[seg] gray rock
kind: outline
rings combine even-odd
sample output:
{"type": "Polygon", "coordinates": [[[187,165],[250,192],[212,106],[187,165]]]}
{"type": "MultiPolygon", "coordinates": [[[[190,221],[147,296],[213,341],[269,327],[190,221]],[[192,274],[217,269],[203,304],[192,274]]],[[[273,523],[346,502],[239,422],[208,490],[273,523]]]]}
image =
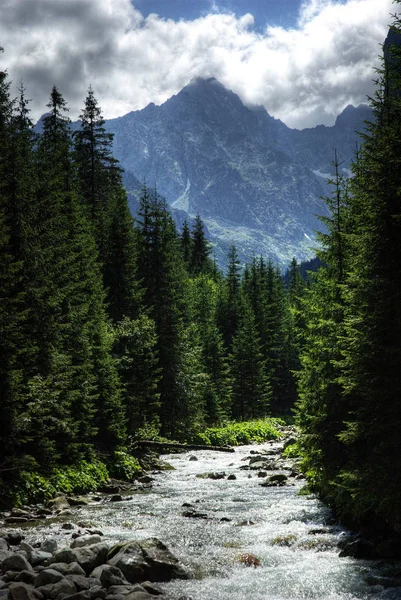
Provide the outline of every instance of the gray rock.
{"type": "Polygon", "coordinates": [[[145,591],[145,590],[143,591],[139,591],[133,592],[129,594],[126,596],[126,600],[152,600],[152,595],[145,591]]]}
{"type": "Polygon", "coordinates": [[[263,487],[276,487],[285,485],[288,479],[288,477],[284,474],[277,474],[270,476],[267,480],[260,485],[263,487]]]}
{"type": "Polygon", "coordinates": [[[155,584],[148,581],[144,582],[142,582],[141,585],[147,592],[154,596],[155,595],[163,595],[164,592],[163,592],[162,588],[155,584]]]}
{"type": "Polygon", "coordinates": [[[347,543],[344,548],[339,555],[341,557],[351,557],[359,559],[369,559],[375,557],[375,545],[371,541],[361,538],[348,543],[347,543]]]}
{"type": "Polygon", "coordinates": [[[80,548],[86,546],[92,545],[94,544],[101,543],[101,537],[98,535],[84,535],[76,538],[70,545],[72,549],[76,548],[80,548]]]}
{"type": "Polygon", "coordinates": [[[198,459],[195,455],[191,455],[189,458],[189,461],[198,461],[198,459]]]}
{"type": "Polygon", "coordinates": [[[8,585],[4,580],[0,579],[0,590],[6,587],[8,587],[8,585]]]}
{"type": "Polygon", "coordinates": [[[72,530],[76,527],[71,523],[64,523],[61,528],[64,530],[72,530]]]}
{"type": "Polygon", "coordinates": [[[58,496],[48,501],[47,506],[48,504],[48,507],[55,511],[61,511],[65,509],[69,509],[70,505],[66,497],[64,496],[58,496]]]}
{"type": "Polygon", "coordinates": [[[33,572],[24,570],[19,572],[18,573],[14,580],[17,581],[23,582],[30,585],[34,585],[34,580],[35,582],[36,574],[33,572]]]}
{"type": "Polygon", "coordinates": [[[43,593],[44,597],[52,600],[56,600],[59,595],[71,595],[76,593],[76,589],[74,584],[66,579],[62,579],[53,585],[51,584],[38,588],[41,593],[43,593]]]}
{"type": "Polygon", "coordinates": [[[85,572],[81,566],[76,562],[70,563],[52,563],[51,568],[59,572],[65,576],[71,574],[85,576],[85,572]]]}
{"type": "Polygon", "coordinates": [[[123,585],[127,583],[127,581],[124,576],[121,570],[115,566],[109,565],[102,565],[93,570],[90,576],[100,579],[101,584],[103,588],[108,588],[115,585],[123,585]]]}
{"type": "Polygon", "coordinates": [[[23,524],[28,522],[28,517],[23,517],[11,516],[5,518],[4,521],[7,524],[12,524],[16,525],[23,524]]]}
{"type": "Polygon", "coordinates": [[[224,479],[226,475],[226,473],[224,472],[211,472],[213,473],[208,473],[207,476],[210,479],[215,480],[224,479]]]}
{"type": "Polygon", "coordinates": [[[44,552],[39,550],[33,550],[33,551],[29,556],[29,562],[33,565],[31,566],[36,566],[41,565],[48,561],[52,558],[52,554],[48,552],[44,552]]]}
{"type": "Polygon", "coordinates": [[[105,589],[99,588],[93,588],[89,590],[90,599],[93,600],[105,600],[107,595],[107,591],[105,589]]]}
{"type": "Polygon", "coordinates": [[[50,561],[51,565],[53,563],[65,563],[69,564],[75,562],[77,562],[76,557],[73,550],[69,548],[65,548],[55,553],[50,561]]]}
{"type": "Polygon", "coordinates": [[[0,550],[0,565],[4,560],[12,555],[12,551],[2,550],[0,550]]]}
{"type": "Polygon", "coordinates": [[[21,534],[17,532],[10,532],[6,534],[6,538],[10,546],[14,546],[20,544],[23,538],[22,534],[21,534]]]}
{"type": "Polygon", "coordinates": [[[0,551],[8,551],[9,547],[9,545],[6,539],[2,537],[0,537],[0,551]]]}
{"type": "Polygon", "coordinates": [[[235,474],[230,474],[227,478],[227,480],[236,480],[237,478],[235,474]]]}
{"type": "Polygon", "coordinates": [[[76,497],[70,497],[67,499],[70,506],[86,506],[90,504],[90,500],[88,497],[82,496],[78,496],[76,497]]]}
{"type": "Polygon", "coordinates": [[[101,583],[99,579],[91,577],[86,577],[81,575],[77,575],[71,574],[73,575],[66,575],[66,579],[73,582],[79,592],[80,591],[88,590],[94,587],[101,587],[101,583]]]}
{"type": "Polygon", "coordinates": [[[26,583],[20,582],[15,582],[10,584],[9,588],[9,592],[12,600],[37,600],[37,599],[34,593],[34,588],[26,583]]]}
{"type": "Polygon", "coordinates": [[[32,571],[32,567],[26,558],[20,554],[12,554],[12,555],[4,559],[2,563],[2,572],[5,573],[8,571],[21,571],[25,570],[28,571],[32,571]]]}
{"type": "Polygon", "coordinates": [[[184,517],[194,518],[207,519],[208,517],[209,516],[205,513],[203,513],[199,512],[192,508],[191,508],[188,510],[183,512],[182,515],[184,517]]]}
{"type": "Polygon", "coordinates": [[[47,552],[53,554],[57,551],[58,544],[56,539],[48,539],[43,541],[40,547],[40,551],[47,552]]]}
{"type": "Polygon", "coordinates": [[[269,469],[271,465],[271,463],[264,461],[259,460],[252,463],[253,464],[250,463],[249,469],[254,470],[269,469]]]}
{"type": "Polygon", "coordinates": [[[115,494],[111,496],[110,499],[111,502],[120,502],[124,500],[124,497],[120,494],[115,494]]]}
{"type": "Polygon", "coordinates": [[[92,545],[76,548],[72,550],[75,559],[74,562],[76,562],[84,569],[86,573],[90,573],[95,568],[105,562],[109,549],[108,543],[104,542],[100,542],[92,545]]]}
{"type": "Polygon", "coordinates": [[[49,584],[54,584],[60,581],[65,577],[57,570],[50,568],[49,569],[45,569],[40,572],[35,579],[35,587],[40,587],[45,586],[49,584]]]}
{"type": "Polygon", "coordinates": [[[168,581],[175,578],[184,579],[189,579],[189,575],[179,563],[178,559],[173,555],[163,543],[156,538],[151,538],[140,543],[144,556],[150,567],[148,579],[153,582],[168,581]]]}
{"type": "Polygon", "coordinates": [[[110,565],[118,568],[130,583],[135,583],[147,579],[148,568],[149,566],[144,557],[142,549],[138,542],[134,541],[117,546],[110,551],[107,562],[110,565]]]}
{"type": "Polygon", "coordinates": [[[63,600],[90,600],[91,596],[89,590],[82,590],[74,594],[66,596],[64,596],[63,600]]]}

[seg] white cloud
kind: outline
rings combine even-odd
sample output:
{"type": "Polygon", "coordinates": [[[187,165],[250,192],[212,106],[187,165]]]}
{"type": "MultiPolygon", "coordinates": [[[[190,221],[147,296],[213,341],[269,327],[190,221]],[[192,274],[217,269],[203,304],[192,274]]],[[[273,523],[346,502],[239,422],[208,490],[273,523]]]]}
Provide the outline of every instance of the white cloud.
{"type": "Polygon", "coordinates": [[[142,107],[151,102],[160,103],[179,91],[194,76],[215,77],[235,92],[247,103],[264,105],[269,113],[293,126],[301,127],[330,122],[348,103],[359,104],[372,92],[373,68],[385,37],[394,7],[392,0],[344,0],[340,4],[332,0],[305,0],[300,11],[298,29],[287,30],[270,26],[262,35],[253,29],[253,16],[249,14],[238,18],[233,14],[216,12],[218,3],[213,2],[215,11],[197,20],[175,22],[152,15],[144,19],[128,0],[3,0],[0,18],[0,43],[5,49],[2,61],[16,85],[23,79],[33,103],[35,118],[43,113],[51,87],[55,83],[68,101],[74,119],[79,113],[90,82],[108,119],[142,107]]]}

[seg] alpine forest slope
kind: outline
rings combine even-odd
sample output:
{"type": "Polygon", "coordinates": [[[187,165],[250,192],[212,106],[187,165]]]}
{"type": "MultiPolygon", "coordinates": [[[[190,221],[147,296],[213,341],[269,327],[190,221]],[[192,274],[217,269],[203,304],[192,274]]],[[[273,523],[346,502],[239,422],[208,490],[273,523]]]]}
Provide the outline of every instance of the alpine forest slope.
{"type": "Polygon", "coordinates": [[[288,290],[277,266],[259,256],[242,268],[235,245],[229,248],[227,275],[221,273],[212,257],[203,220],[197,215],[191,225],[184,221],[180,234],[165,200],[155,189],[142,185],[135,222],[130,212],[120,165],[112,153],[113,134],[107,131],[93,88],[88,89],[78,124],[72,125],[68,117],[68,107],[60,90],[53,86],[40,128],[33,128],[25,89],[22,84],[18,98],[11,98],[7,71],[0,71],[0,502],[6,505],[46,500],[57,492],[90,491],[111,476],[131,478],[141,469],[131,451],[134,441],[145,438],[207,443],[220,436],[222,426],[226,436],[235,429],[242,441],[280,435],[269,417],[289,412],[296,399],[295,371],[298,367],[298,303],[304,284],[295,258],[291,265],[288,290]]]}
{"type": "Polygon", "coordinates": [[[392,539],[375,547],[365,545],[364,555],[401,557],[401,402],[401,119],[401,21],[395,16],[394,21],[383,48],[383,59],[371,105],[374,114],[352,167],[353,177],[347,181],[337,172],[332,195],[328,200],[331,216],[325,220],[328,232],[320,237],[322,248],[319,255],[325,266],[318,271],[302,302],[305,325],[300,356],[298,418],[302,433],[301,449],[311,486],[333,505],[342,519],[359,527],[366,534],[381,541],[388,534],[392,539]]]}
{"type": "MultiPolygon", "coordinates": [[[[347,107],[332,127],[321,126],[301,131],[290,129],[282,122],[273,118],[261,107],[247,108],[236,95],[213,78],[195,80],[161,106],[150,104],[146,108],[106,122],[106,130],[114,134],[114,153],[127,175],[151,186],[155,185],[171,207],[179,225],[186,219],[190,221],[199,213],[204,222],[219,263],[223,265],[230,244],[235,243],[242,261],[251,259],[252,255],[263,254],[285,267],[294,255],[299,260],[312,258],[316,230],[322,227],[316,215],[329,214],[321,196],[327,193],[326,178],[331,171],[335,148],[347,174],[359,137],[356,132],[365,130],[364,120],[372,118],[369,106],[347,107]]],[[[139,187],[134,180],[126,184],[131,197],[134,213],[139,187]]]]}

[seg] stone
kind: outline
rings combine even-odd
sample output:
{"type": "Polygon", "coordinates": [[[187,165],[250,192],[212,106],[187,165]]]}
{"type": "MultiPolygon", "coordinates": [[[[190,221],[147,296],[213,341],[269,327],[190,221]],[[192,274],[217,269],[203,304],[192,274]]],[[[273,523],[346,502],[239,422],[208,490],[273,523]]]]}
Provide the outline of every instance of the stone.
{"type": "Polygon", "coordinates": [[[105,589],[99,588],[93,588],[89,590],[89,595],[91,600],[105,600],[107,596],[107,592],[105,589]]]}
{"type": "Polygon", "coordinates": [[[376,557],[375,546],[372,541],[362,538],[347,543],[339,555],[341,557],[352,557],[358,559],[370,559],[376,557]]]}
{"type": "Polygon", "coordinates": [[[72,549],[86,546],[99,543],[102,541],[100,536],[98,535],[84,535],[76,538],[70,545],[72,549]]]}
{"type": "Polygon", "coordinates": [[[19,545],[21,542],[23,538],[22,534],[21,534],[17,532],[9,532],[6,538],[10,546],[12,546],[19,545]]]}
{"type": "Polygon", "coordinates": [[[40,551],[47,552],[53,554],[57,551],[58,543],[57,545],[57,540],[53,539],[48,539],[43,541],[40,547],[40,551]]]}
{"type": "Polygon", "coordinates": [[[56,600],[59,595],[63,594],[67,595],[71,595],[76,593],[76,589],[74,584],[66,579],[62,579],[62,580],[54,584],[53,588],[50,592],[50,596],[51,600],[56,600]]]}
{"type": "Polygon", "coordinates": [[[211,472],[213,473],[208,473],[207,476],[210,479],[215,480],[224,479],[226,475],[225,472],[211,472]]]}
{"type": "Polygon", "coordinates": [[[19,508],[13,508],[11,511],[11,516],[20,517],[30,517],[30,512],[27,510],[26,510],[19,508]]]}
{"type": "Polygon", "coordinates": [[[182,515],[183,517],[203,519],[207,519],[208,517],[209,516],[205,513],[202,513],[197,511],[194,509],[190,509],[188,510],[183,512],[182,515]]]}
{"type": "Polygon", "coordinates": [[[11,583],[8,589],[12,600],[37,600],[36,596],[35,596],[33,587],[23,582],[15,582],[11,583]]]}
{"type": "Polygon", "coordinates": [[[149,484],[153,482],[154,480],[155,479],[147,475],[143,475],[137,479],[138,482],[144,484],[149,484]]]}
{"type": "Polygon", "coordinates": [[[129,583],[136,583],[147,578],[149,564],[145,560],[143,551],[138,542],[133,541],[114,547],[109,553],[107,563],[112,566],[117,567],[123,574],[129,583]]]}
{"type": "Polygon", "coordinates": [[[267,472],[265,471],[260,471],[257,473],[257,477],[258,477],[262,478],[267,477],[267,472]]]}
{"type": "Polygon", "coordinates": [[[191,455],[189,458],[189,461],[198,461],[198,459],[195,455],[191,455]]]}
{"type": "Polygon", "coordinates": [[[69,509],[70,505],[66,497],[67,496],[58,496],[48,501],[47,506],[53,510],[56,511],[61,511],[65,509],[69,509]]]}
{"type": "Polygon", "coordinates": [[[81,590],[74,594],[66,596],[64,596],[63,600],[90,600],[91,596],[89,590],[81,590]]]}
{"type": "Polygon", "coordinates": [[[115,494],[110,497],[110,502],[120,502],[124,500],[124,497],[120,494],[115,494]]]}
{"type": "Polygon", "coordinates": [[[9,545],[6,538],[0,537],[0,551],[8,551],[9,547],[9,545]]]}
{"type": "Polygon", "coordinates": [[[66,576],[71,574],[85,576],[85,572],[81,566],[76,562],[70,563],[52,563],[51,568],[58,571],[62,574],[66,576]]]}
{"type": "Polygon", "coordinates": [[[126,596],[126,600],[152,600],[152,595],[151,595],[147,592],[144,589],[143,591],[139,591],[133,592],[129,594],[126,596]]]}
{"type": "Polygon", "coordinates": [[[4,559],[2,563],[2,572],[5,573],[8,571],[21,571],[25,570],[28,571],[32,571],[32,567],[26,558],[20,554],[12,554],[12,555],[4,559]]]}
{"type": "Polygon", "coordinates": [[[127,581],[124,576],[121,570],[115,566],[109,565],[101,565],[95,569],[90,575],[100,580],[102,587],[108,588],[114,585],[124,585],[127,581]]]}
{"type": "Polygon", "coordinates": [[[67,499],[70,506],[86,506],[90,504],[90,500],[88,497],[84,496],[78,496],[76,497],[70,497],[67,499]]]}
{"type": "Polygon", "coordinates": [[[4,522],[7,524],[13,524],[15,525],[27,523],[29,519],[27,518],[29,517],[23,517],[12,516],[4,518],[4,522]]]}
{"type": "Polygon", "coordinates": [[[80,575],[76,575],[72,574],[66,576],[66,579],[73,582],[75,586],[78,591],[83,591],[88,590],[92,587],[101,587],[101,583],[99,579],[97,579],[90,577],[90,578],[80,575]]]}
{"type": "Polygon", "coordinates": [[[64,530],[72,530],[76,527],[73,524],[69,523],[63,523],[61,527],[64,530]]]}
{"type": "Polygon", "coordinates": [[[102,542],[78,548],[74,548],[72,551],[74,556],[74,562],[76,562],[84,569],[86,573],[90,573],[94,568],[106,562],[106,558],[109,550],[109,546],[106,542],[102,542]]]}
{"type": "Polygon", "coordinates": [[[274,487],[283,486],[287,482],[288,478],[286,475],[282,474],[276,474],[271,476],[270,476],[267,480],[260,485],[263,487],[274,487]]]}
{"type": "Polygon", "coordinates": [[[70,563],[77,562],[76,557],[73,550],[69,548],[65,548],[55,553],[50,561],[51,565],[53,563],[70,563]]]}
{"type": "Polygon", "coordinates": [[[54,569],[50,568],[42,570],[36,577],[35,580],[35,587],[40,587],[45,586],[49,584],[54,584],[64,579],[64,575],[54,569]]]}
{"type": "Polygon", "coordinates": [[[51,553],[38,550],[33,550],[33,551],[29,556],[29,562],[33,565],[31,566],[36,566],[44,564],[52,558],[52,554],[51,553]]]}
{"type": "Polygon", "coordinates": [[[115,494],[120,492],[120,486],[111,484],[107,484],[105,485],[101,485],[98,489],[98,491],[103,493],[110,494],[115,494]]]}
{"type": "Polygon", "coordinates": [[[230,474],[227,478],[227,480],[236,480],[237,478],[235,474],[230,474]]]}
{"type": "Polygon", "coordinates": [[[141,583],[142,588],[146,589],[144,590],[146,591],[152,595],[163,595],[163,590],[157,585],[148,581],[146,581],[141,583]]]}
{"type": "Polygon", "coordinates": [[[15,581],[18,581],[23,582],[30,585],[34,585],[34,583],[36,576],[34,572],[24,570],[19,572],[18,573],[15,578],[15,581]]]}
{"type": "Polygon", "coordinates": [[[140,542],[140,544],[146,560],[150,567],[148,579],[152,582],[169,581],[176,578],[183,579],[189,579],[189,575],[179,563],[178,559],[173,555],[163,543],[156,538],[151,538],[140,542]]]}

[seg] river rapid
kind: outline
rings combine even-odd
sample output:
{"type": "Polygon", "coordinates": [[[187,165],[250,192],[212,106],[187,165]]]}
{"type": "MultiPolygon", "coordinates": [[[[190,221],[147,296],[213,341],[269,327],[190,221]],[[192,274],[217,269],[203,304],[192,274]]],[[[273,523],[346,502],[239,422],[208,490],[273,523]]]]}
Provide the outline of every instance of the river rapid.
{"type": "MultiPolygon", "coordinates": [[[[138,493],[121,502],[96,503],[73,510],[73,514],[66,517],[71,523],[87,522],[102,530],[106,538],[118,541],[158,537],[195,576],[189,581],[176,580],[162,585],[170,597],[177,600],[184,596],[196,600],[369,600],[385,598],[401,598],[397,593],[374,584],[374,578],[387,574],[395,565],[339,557],[338,543],[348,535],[332,518],[331,511],[313,496],[297,494],[305,482],[290,478],[290,484],[282,487],[262,487],[257,471],[247,470],[247,460],[254,452],[278,449],[278,444],[267,443],[261,446],[244,446],[237,448],[233,454],[213,451],[197,451],[163,456],[176,470],[152,474],[154,480],[151,489],[138,493]],[[240,561],[246,552],[255,556],[261,561],[258,567],[249,566],[240,561]],[[212,480],[203,475],[213,472],[225,472],[225,479],[212,480]],[[191,511],[204,517],[182,516],[191,511]],[[237,479],[226,479],[232,473],[237,479]]],[[[53,522],[23,533],[31,540],[47,537],[58,538],[60,544],[71,540],[71,531],[61,531],[59,522],[53,522]]]]}

